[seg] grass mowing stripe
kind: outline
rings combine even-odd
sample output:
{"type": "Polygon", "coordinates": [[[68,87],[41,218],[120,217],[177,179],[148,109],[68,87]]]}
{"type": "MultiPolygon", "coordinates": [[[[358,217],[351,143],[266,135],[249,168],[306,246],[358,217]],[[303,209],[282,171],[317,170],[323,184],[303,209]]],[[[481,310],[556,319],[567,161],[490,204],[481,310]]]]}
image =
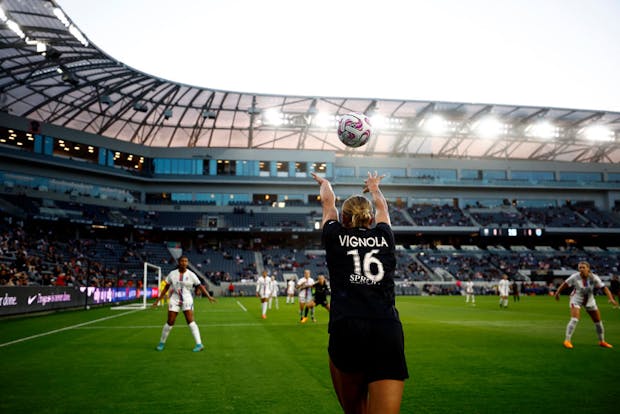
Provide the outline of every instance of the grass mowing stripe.
{"type": "Polygon", "coordinates": [[[3,347],[34,339],[53,334],[65,331],[79,328],[84,326],[103,321],[116,318],[122,316],[142,310],[142,309],[131,311],[106,317],[87,322],[50,331],[22,338],[8,342],[0,344],[0,347],[3,347]]]}

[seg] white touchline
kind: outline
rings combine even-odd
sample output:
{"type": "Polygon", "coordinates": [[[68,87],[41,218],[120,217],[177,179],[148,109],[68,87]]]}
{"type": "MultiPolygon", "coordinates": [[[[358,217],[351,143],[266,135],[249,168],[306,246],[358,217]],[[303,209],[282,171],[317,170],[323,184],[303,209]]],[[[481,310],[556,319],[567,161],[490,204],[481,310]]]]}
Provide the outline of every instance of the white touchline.
{"type": "Polygon", "coordinates": [[[243,311],[247,312],[247,310],[237,299],[236,303],[243,309],[243,311]]]}
{"type": "Polygon", "coordinates": [[[139,311],[142,309],[137,309],[139,310],[135,310],[111,316],[90,321],[75,325],[54,330],[38,334],[4,343],[0,344],[0,348],[3,347],[18,343],[37,338],[45,336],[64,331],[73,329],[88,325],[102,321],[111,319],[139,311]]]}

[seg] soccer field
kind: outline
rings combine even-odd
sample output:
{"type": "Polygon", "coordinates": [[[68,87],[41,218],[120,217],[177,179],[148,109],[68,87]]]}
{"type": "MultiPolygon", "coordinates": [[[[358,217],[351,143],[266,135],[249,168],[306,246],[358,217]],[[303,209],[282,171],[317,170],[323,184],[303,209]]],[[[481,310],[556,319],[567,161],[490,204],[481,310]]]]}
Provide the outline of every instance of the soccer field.
{"type": "MultiPolygon", "coordinates": [[[[340,409],[331,385],[327,361],[327,311],[317,308],[318,323],[298,324],[298,305],[286,305],[280,297],[280,310],[270,310],[267,320],[261,320],[258,298],[219,298],[215,305],[199,298],[196,304],[196,317],[206,349],[199,353],[190,352],[195,343],[181,314],[163,352],[155,351],[166,315],[164,308],[139,311],[113,310],[108,307],[81,311],[59,312],[46,316],[0,319],[0,351],[3,383],[0,409],[1,413],[227,413],[338,413],[340,409]]],[[[397,303],[404,326],[407,356],[411,378],[406,382],[402,413],[617,413],[620,390],[620,311],[613,309],[604,296],[598,298],[608,342],[617,345],[613,350],[598,347],[594,326],[585,312],[573,338],[574,350],[562,348],[565,327],[569,317],[567,296],[557,303],[550,297],[526,297],[504,309],[498,308],[498,297],[478,297],[476,306],[466,305],[462,297],[397,297],[397,303]]]]}

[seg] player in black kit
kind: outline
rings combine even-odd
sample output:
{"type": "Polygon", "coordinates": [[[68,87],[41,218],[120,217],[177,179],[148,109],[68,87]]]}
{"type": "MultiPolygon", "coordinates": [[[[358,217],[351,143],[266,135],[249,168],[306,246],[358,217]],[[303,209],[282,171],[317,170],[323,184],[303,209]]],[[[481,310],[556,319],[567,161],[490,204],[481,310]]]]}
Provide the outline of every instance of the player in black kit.
{"type": "Polygon", "coordinates": [[[329,313],[330,306],[327,300],[327,296],[330,295],[330,291],[324,275],[318,275],[317,283],[316,281],[313,286],[314,290],[314,299],[315,305],[320,305],[324,307],[329,313]]]}
{"type": "Polygon", "coordinates": [[[322,204],[322,239],[325,249],[331,287],[331,302],[328,349],[332,382],[340,403],[345,413],[399,413],[405,381],[409,376],[404,351],[404,335],[394,299],[395,244],[387,203],[378,186],[384,176],[369,172],[363,192],[370,192],[372,203],[363,195],[354,195],[346,199],[342,206],[342,222],[338,221],[338,211],[335,204],[335,195],[329,180],[312,173],[312,177],[320,186],[320,197],[322,204]],[[373,202],[377,212],[373,215],[373,202]]]}

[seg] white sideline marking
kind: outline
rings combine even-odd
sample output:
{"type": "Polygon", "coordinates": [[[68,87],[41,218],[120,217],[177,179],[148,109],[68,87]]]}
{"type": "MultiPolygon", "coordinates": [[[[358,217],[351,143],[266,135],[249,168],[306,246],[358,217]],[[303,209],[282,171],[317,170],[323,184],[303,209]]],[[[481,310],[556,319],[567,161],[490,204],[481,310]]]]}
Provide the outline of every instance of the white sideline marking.
{"type": "Polygon", "coordinates": [[[8,342],[0,344],[0,348],[33,339],[53,334],[60,332],[78,328],[84,326],[122,316],[142,310],[143,309],[138,309],[140,310],[135,310],[98,319],[91,321],[86,322],[75,325],[62,328],[22,338],[8,342]]]}
{"type": "Polygon", "coordinates": [[[240,308],[244,310],[243,311],[247,312],[247,308],[245,308],[237,299],[236,303],[240,306],[238,307],[242,307],[240,308]]]}

